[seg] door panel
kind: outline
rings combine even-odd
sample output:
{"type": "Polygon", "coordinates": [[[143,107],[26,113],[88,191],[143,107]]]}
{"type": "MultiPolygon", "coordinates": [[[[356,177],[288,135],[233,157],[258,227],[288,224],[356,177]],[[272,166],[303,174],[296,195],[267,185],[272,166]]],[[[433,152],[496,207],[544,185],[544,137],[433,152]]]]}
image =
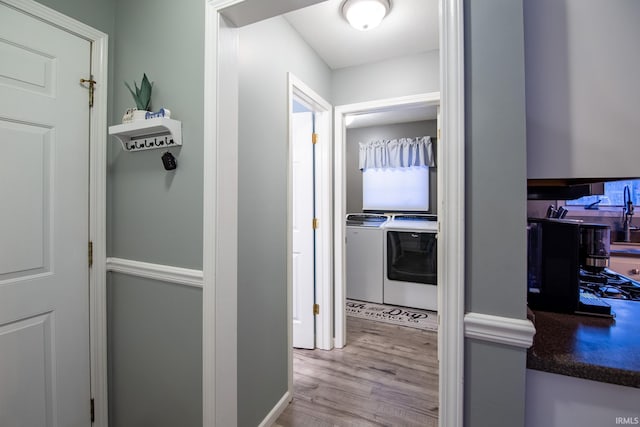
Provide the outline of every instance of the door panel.
{"type": "Polygon", "coordinates": [[[0,55],[7,60],[0,61],[0,83],[10,87],[19,88],[31,91],[35,93],[53,96],[53,81],[56,68],[55,58],[49,55],[33,50],[29,47],[18,43],[13,44],[7,40],[0,39],[0,55]]]}
{"type": "Polygon", "coordinates": [[[0,413],[0,426],[39,426],[77,427],[90,425],[89,318],[89,292],[87,255],[89,207],[89,115],[87,90],[78,81],[90,75],[90,42],[7,6],[0,1],[0,151],[4,159],[0,171],[0,236],[0,413]]]}
{"type": "Polygon", "coordinates": [[[292,256],[293,290],[292,300],[293,310],[293,347],[314,349],[315,343],[315,328],[313,311],[314,297],[314,232],[312,225],[314,215],[313,166],[313,145],[311,141],[313,130],[313,117],[311,112],[292,114],[293,120],[292,162],[293,210],[292,220],[293,232],[293,251],[292,256]]]}
{"type": "Polygon", "coordinates": [[[47,183],[52,181],[50,164],[51,160],[50,150],[51,138],[51,130],[31,124],[13,123],[0,119],[0,140],[5,158],[12,160],[4,165],[5,170],[3,174],[12,179],[0,181],[0,194],[12,203],[3,204],[2,222],[0,224],[0,235],[9,242],[20,242],[0,257],[0,280],[12,278],[27,278],[31,275],[48,271],[49,260],[50,224],[50,189],[47,183]]]}
{"type": "Polygon", "coordinates": [[[0,383],[4,385],[0,389],[0,418],[3,426],[47,426],[52,425],[54,405],[52,389],[54,378],[53,372],[54,368],[52,342],[52,319],[51,312],[31,318],[17,321],[0,327],[0,383]],[[8,384],[19,384],[18,387],[4,387],[8,384]]]}

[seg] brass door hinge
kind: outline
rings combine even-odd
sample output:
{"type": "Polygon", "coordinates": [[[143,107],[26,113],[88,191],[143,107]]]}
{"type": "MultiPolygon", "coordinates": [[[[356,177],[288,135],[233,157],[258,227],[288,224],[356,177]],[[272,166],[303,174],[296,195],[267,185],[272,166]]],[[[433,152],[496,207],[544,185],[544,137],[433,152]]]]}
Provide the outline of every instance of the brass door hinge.
{"type": "Polygon", "coordinates": [[[94,97],[95,85],[98,83],[93,79],[93,75],[91,75],[89,79],[83,79],[85,78],[80,79],[80,83],[84,85],[86,83],[88,83],[89,87],[89,108],[93,107],[94,103],[94,97]]]}
{"type": "Polygon", "coordinates": [[[318,134],[316,133],[312,133],[312,143],[315,144],[317,143],[318,139],[318,134]]]}
{"type": "Polygon", "coordinates": [[[315,315],[319,315],[320,307],[319,309],[319,304],[314,304],[313,307],[313,314],[315,315]]]}
{"type": "Polygon", "coordinates": [[[437,139],[440,140],[441,138],[441,129],[439,128],[437,132],[437,139]]]}
{"type": "Polygon", "coordinates": [[[317,218],[313,218],[312,224],[312,228],[315,230],[319,228],[319,219],[317,218]]]}
{"type": "Polygon", "coordinates": [[[92,267],[93,261],[93,243],[94,242],[90,241],[88,243],[88,261],[89,267],[92,267]]]}
{"type": "Polygon", "coordinates": [[[90,411],[91,423],[94,423],[95,421],[95,407],[94,400],[92,397],[90,400],[90,411]]]}

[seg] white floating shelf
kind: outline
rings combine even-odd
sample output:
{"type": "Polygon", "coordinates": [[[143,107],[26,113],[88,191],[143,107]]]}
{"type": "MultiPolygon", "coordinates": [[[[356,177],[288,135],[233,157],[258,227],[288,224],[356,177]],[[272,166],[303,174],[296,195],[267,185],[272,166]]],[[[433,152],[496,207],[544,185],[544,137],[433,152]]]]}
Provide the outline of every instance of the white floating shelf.
{"type": "Polygon", "coordinates": [[[165,148],[182,145],[181,130],[181,121],[163,117],[159,117],[111,126],[109,128],[109,134],[114,136],[121,142],[122,146],[125,151],[139,151],[153,149],[165,148]]]}

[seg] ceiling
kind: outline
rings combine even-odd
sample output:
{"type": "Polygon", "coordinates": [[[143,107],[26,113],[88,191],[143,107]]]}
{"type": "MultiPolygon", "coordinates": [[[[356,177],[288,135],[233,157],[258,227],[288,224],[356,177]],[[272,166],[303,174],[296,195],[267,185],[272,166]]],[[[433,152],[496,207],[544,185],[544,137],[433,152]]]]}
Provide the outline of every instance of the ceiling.
{"type": "Polygon", "coordinates": [[[285,18],[328,65],[333,70],[438,49],[439,45],[438,16],[438,0],[391,0],[391,10],[379,26],[369,31],[360,31],[351,27],[340,12],[343,0],[328,0],[317,4],[285,14],[285,18]]]}
{"type": "MultiPolygon", "coordinates": [[[[344,0],[329,0],[282,15],[325,62],[332,70],[361,65],[439,49],[439,17],[438,0],[391,0],[391,11],[379,26],[369,31],[360,31],[351,27],[340,12],[344,0]]],[[[436,111],[434,106],[415,106],[355,115],[346,127],[351,128],[409,122],[428,119],[435,119],[436,111]]]]}

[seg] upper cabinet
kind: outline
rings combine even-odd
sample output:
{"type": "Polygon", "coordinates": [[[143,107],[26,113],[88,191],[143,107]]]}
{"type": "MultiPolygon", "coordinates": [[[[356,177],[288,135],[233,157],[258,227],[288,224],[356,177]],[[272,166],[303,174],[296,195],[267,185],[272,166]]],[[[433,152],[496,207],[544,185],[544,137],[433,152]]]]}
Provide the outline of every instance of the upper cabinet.
{"type": "Polygon", "coordinates": [[[524,6],[528,179],[568,178],[640,177],[640,47],[640,2],[632,0],[524,0],[524,6]]]}

